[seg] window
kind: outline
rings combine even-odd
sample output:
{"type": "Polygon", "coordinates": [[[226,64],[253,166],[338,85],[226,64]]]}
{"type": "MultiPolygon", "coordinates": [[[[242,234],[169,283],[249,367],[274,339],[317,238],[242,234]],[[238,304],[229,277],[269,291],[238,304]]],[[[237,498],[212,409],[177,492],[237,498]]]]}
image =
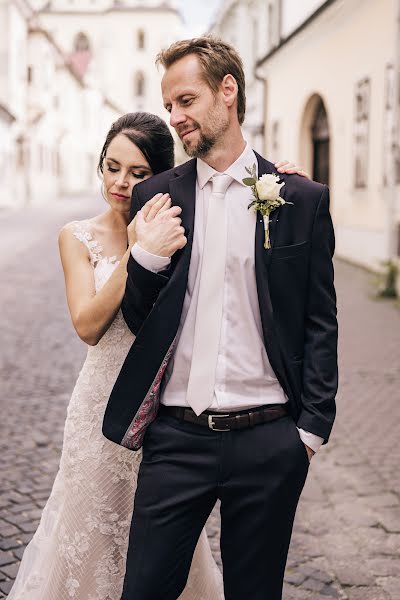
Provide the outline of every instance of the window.
{"type": "Polygon", "coordinates": [[[320,183],[329,185],[330,166],[330,137],[328,115],[323,101],[320,96],[315,108],[314,118],[311,127],[313,147],[313,178],[320,183]]]}
{"type": "Polygon", "coordinates": [[[137,34],[137,49],[142,50],[145,48],[145,34],[143,30],[141,29],[140,29],[137,34]]]}
{"type": "Polygon", "coordinates": [[[354,137],[355,151],[354,174],[354,182],[356,188],[363,188],[367,186],[368,174],[369,134],[370,91],[370,80],[366,78],[360,81],[356,84],[355,101],[355,132],[354,137]]]}
{"type": "Polygon", "coordinates": [[[16,156],[17,168],[19,169],[23,169],[28,166],[27,157],[27,148],[25,142],[25,140],[23,136],[19,136],[16,140],[16,156]]]}
{"type": "Polygon", "coordinates": [[[90,45],[88,37],[83,33],[81,32],[76,35],[74,42],[74,51],[77,52],[90,52],[90,45]]]}
{"type": "Polygon", "coordinates": [[[271,133],[271,147],[272,151],[271,154],[277,161],[277,159],[279,155],[279,131],[280,127],[279,126],[279,122],[275,120],[272,124],[271,133]]]}
{"type": "Polygon", "coordinates": [[[134,95],[137,97],[143,97],[145,94],[145,78],[143,73],[142,72],[138,72],[135,77],[134,86],[134,95]]]}

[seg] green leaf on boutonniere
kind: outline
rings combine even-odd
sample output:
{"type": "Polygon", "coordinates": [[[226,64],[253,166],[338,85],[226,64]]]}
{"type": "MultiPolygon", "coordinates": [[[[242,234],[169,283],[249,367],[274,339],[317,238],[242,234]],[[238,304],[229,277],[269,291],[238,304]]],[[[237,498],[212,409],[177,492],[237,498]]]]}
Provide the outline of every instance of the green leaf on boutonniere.
{"type": "Polygon", "coordinates": [[[242,178],[242,182],[247,186],[253,186],[255,185],[257,180],[255,178],[251,177],[247,177],[243,179],[242,178]]]}

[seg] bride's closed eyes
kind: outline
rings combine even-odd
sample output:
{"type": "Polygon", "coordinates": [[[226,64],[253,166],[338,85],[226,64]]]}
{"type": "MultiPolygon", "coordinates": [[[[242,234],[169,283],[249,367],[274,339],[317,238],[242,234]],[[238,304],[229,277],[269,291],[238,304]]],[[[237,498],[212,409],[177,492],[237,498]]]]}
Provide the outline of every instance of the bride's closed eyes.
{"type": "MultiPolygon", "coordinates": [[[[147,172],[138,172],[132,171],[131,175],[132,174],[136,179],[143,179],[150,174],[147,172]]],[[[116,173],[120,170],[119,169],[108,164],[107,166],[107,170],[112,173],[116,173]]]]}

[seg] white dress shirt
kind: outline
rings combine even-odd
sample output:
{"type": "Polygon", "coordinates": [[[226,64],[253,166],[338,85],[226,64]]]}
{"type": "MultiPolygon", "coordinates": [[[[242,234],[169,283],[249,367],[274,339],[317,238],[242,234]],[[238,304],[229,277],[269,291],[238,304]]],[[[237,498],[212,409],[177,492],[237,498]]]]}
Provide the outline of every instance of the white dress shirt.
{"type": "MultiPolygon", "coordinates": [[[[234,178],[225,196],[227,215],[227,253],[224,285],[224,294],[221,333],[217,364],[214,397],[209,409],[218,412],[232,412],[268,404],[287,403],[287,398],[272,369],[265,348],[258,299],[255,272],[255,242],[256,212],[247,208],[252,198],[250,189],[241,182],[247,175],[245,167],[257,166],[257,159],[248,144],[240,157],[224,172],[234,178]]],[[[186,393],[190,370],[201,269],[200,268],[204,242],[208,205],[211,194],[211,177],[218,172],[202,160],[197,158],[196,213],[193,237],[193,245],[187,285],[175,352],[167,368],[161,398],[162,404],[188,407],[186,393]]],[[[170,258],[154,256],[135,244],[131,251],[134,258],[141,266],[155,272],[161,271],[169,265],[170,258]]],[[[299,428],[301,440],[315,451],[319,448],[323,439],[299,428]]]]}

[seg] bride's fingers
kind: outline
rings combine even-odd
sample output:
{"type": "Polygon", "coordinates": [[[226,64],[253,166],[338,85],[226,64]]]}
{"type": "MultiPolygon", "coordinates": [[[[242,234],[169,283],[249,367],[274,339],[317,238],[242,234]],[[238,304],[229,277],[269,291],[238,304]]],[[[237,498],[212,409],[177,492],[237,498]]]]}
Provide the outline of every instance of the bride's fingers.
{"type": "Polygon", "coordinates": [[[301,176],[306,178],[311,179],[310,175],[305,171],[304,171],[302,167],[295,165],[295,164],[288,161],[282,161],[275,163],[275,165],[276,169],[277,167],[278,172],[282,173],[293,174],[297,174],[301,176]]]}
{"type": "Polygon", "coordinates": [[[311,176],[305,171],[301,169],[298,172],[297,170],[297,174],[308,179],[311,179],[311,176]]]}
{"type": "Polygon", "coordinates": [[[159,209],[157,214],[159,214],[171,208],[172,201],[170,197],[167,200],[160,209],[159,209]]]}
{"type": "Polygon", "coordinates": [[[146,213],[144,213],[145,219],[147,221],[151,221],[157,215],[160,210],[165,204],[169,202],[170,198],[169,194],[159,194],[152,199],[146,204],[144,208],[150,205],[146,213]]]}
{"type": "Polygon", "coordinates": [[[298,174],[303,176],[305,175],[307,176],[304,170],[300,167],[295,165],[296,166],[293,166],[285,168],[285,172],[289,174],[298,174]]]}
{"type": "Polygon", "coordinates": [[[282,161],[274,165],[277,167],[278,172],[285,173],[291,173],[296,172],[297,168],[295,164],[291,162],[287,161],[282,161]]]}
{"type": "Polygon", "coordinates": [[[274,163],[274,165],[278,170],[283,169],[287,166],[291,164],[288,160],[284,159],[286,160],[279,161],[274,163]]]}
{"type": "Polygon", "coordinates": [[[169,194],[163,194],[161,198],[152,206],[146,220],[149,221],[153,220],[158,213],[162,210],[170,207],[171,203],[170,197],[169,194]]]}
{"type": "Polygon", "coordinates": [[[152,198],[142,207],[141,212],[145,219],[149,213],[153,205],[161,198],[163,194],[162,193],[158,193],[152,198]]]}

